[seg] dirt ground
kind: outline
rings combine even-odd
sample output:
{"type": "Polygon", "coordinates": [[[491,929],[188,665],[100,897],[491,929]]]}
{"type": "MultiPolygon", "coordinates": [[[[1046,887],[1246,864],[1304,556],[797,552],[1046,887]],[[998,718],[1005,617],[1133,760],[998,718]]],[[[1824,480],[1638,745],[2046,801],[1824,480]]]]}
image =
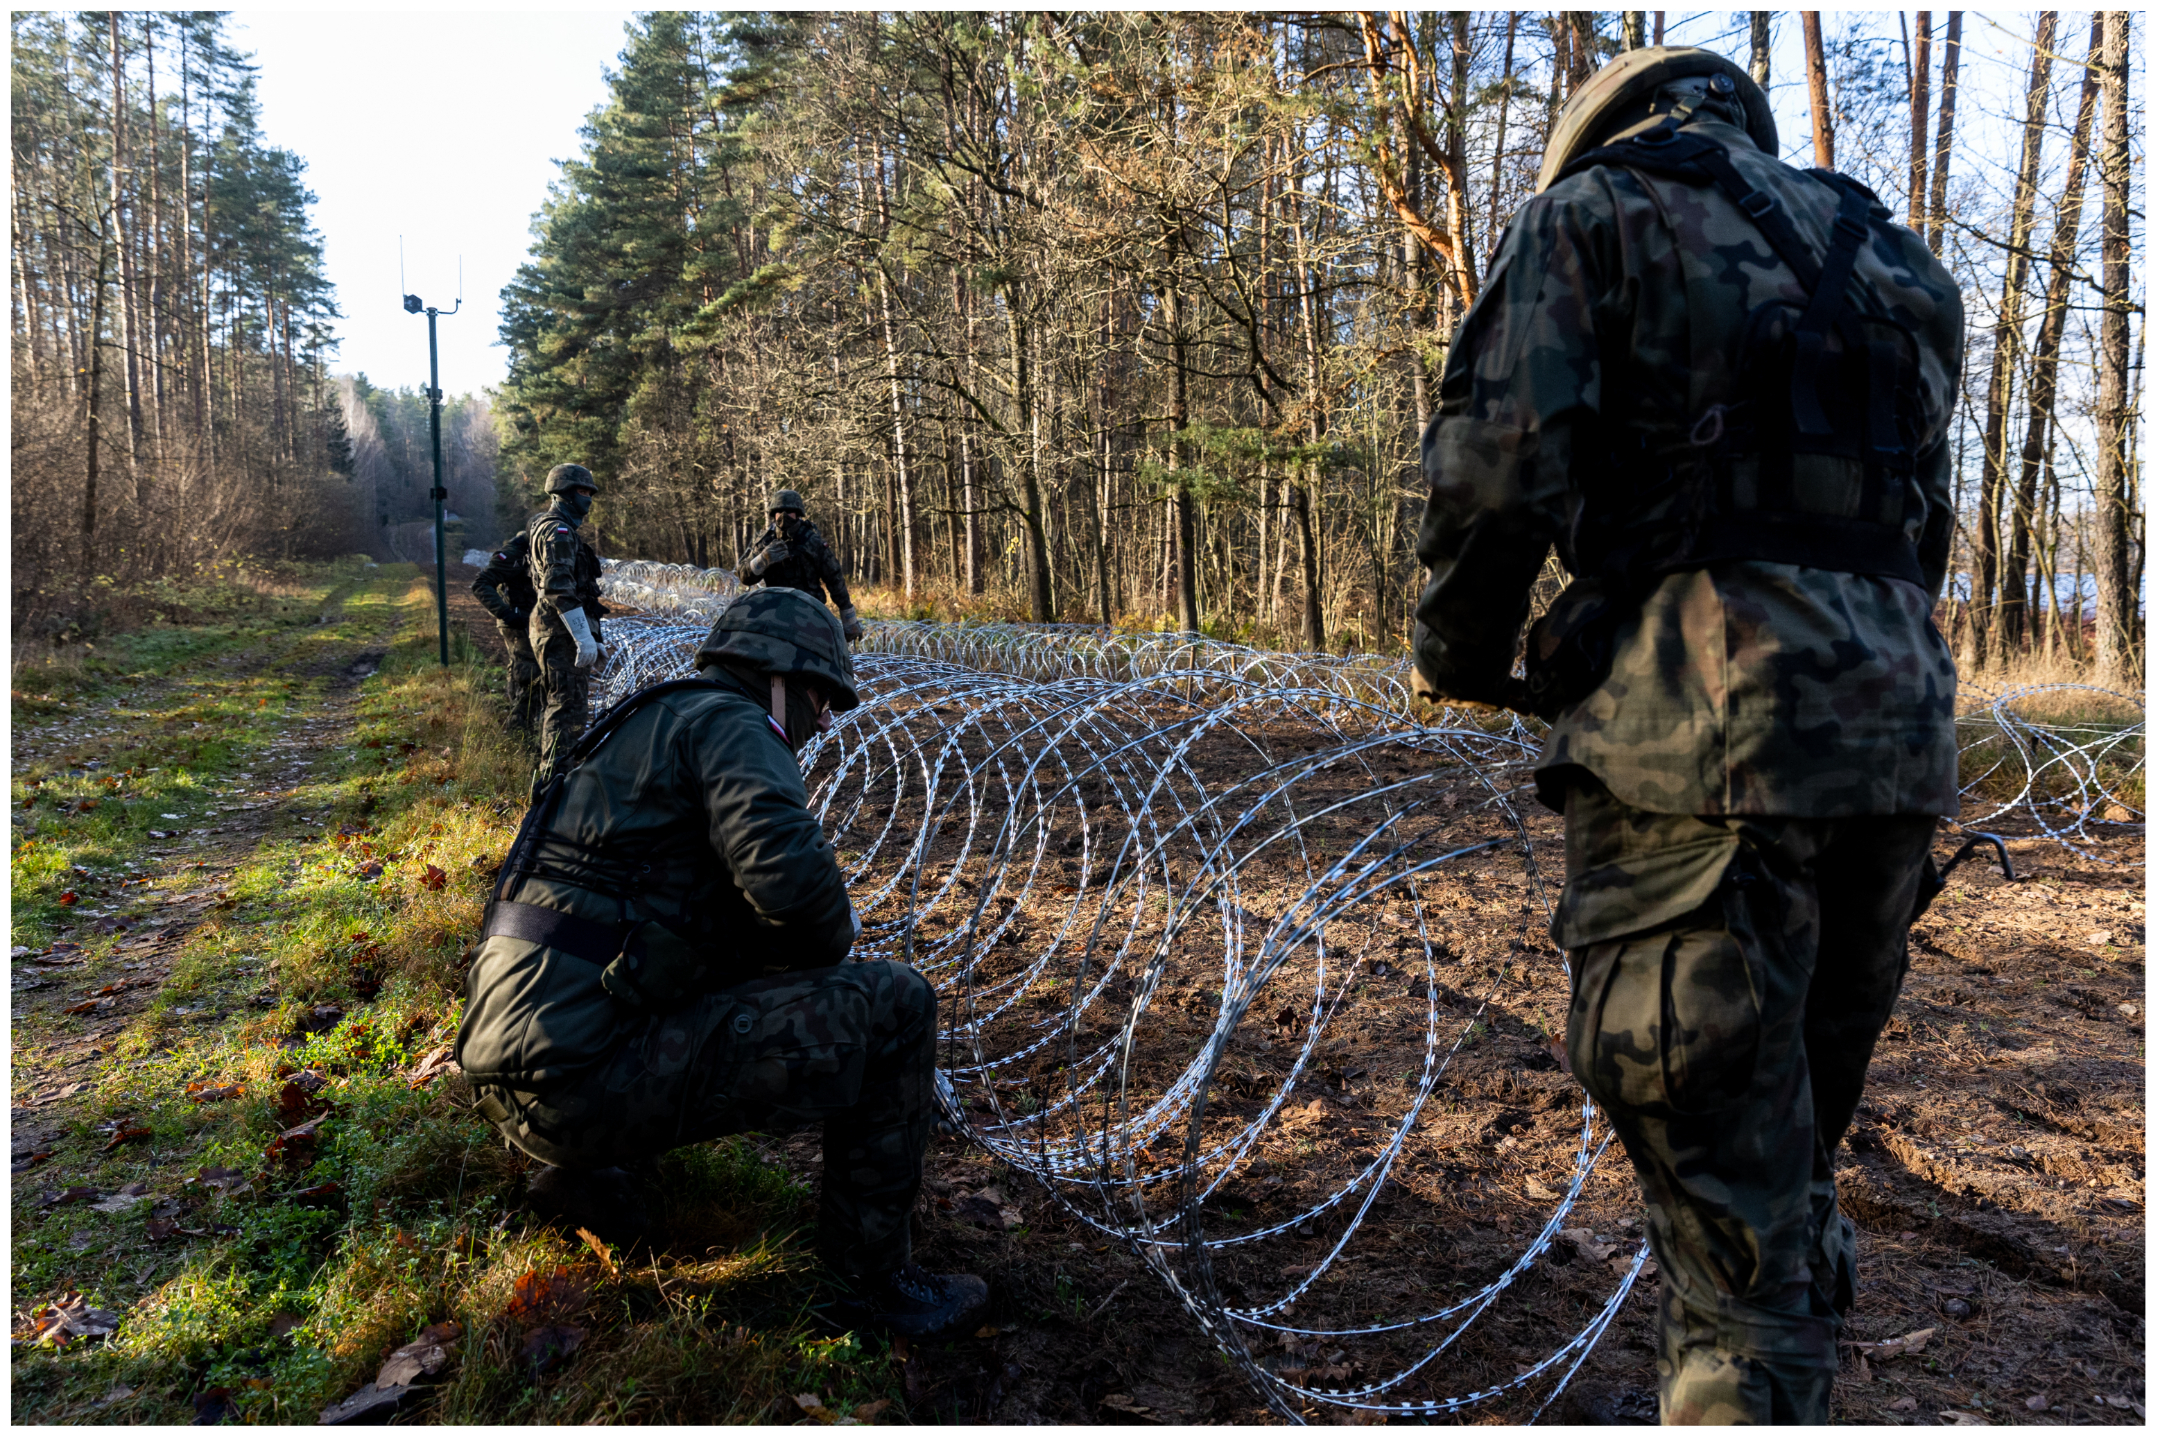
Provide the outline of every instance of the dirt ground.
{"type": "MultiPolygon", "coordinates": [[[[1860,1229],[1861,1289],[1833,1407],[1844,1423],[2123,1423],[2143,1414],[2143,841],[2117,840],[2090,859],[2002,820],[2017,878],[1969,859],[1913,933],[1911,975],[1871,1068],[1869,1091],[1837,1160],[1844,1208],[1860,1229]],[[1866,1347],[1927,1330],[1916,1345],[1866,1347]]],[[[1437,964],[1428,981],[1415,924],[1399,898],[1335,913],[1327,944],[1354,972],[1298,1080],[1247,1162],[1223,1177],[1203,1214],[1211,1238],[1291,1218],[1345,1186],[1399,1127],[1432,1034],[1441,1054],[1470,1026],[1343,1257],[1286,1313],[1298,1329],[1335,1332],[1416,1315],[1507,1272],[1553,1213],[1583,1142],[1582,1095],[1551,1045],[1564,1023],[1567,981],[1520,862],[1498,852],[1465,860],[1424,887],[1422,910],[1437,964]]],[[[995,1335],[909,1363],[910,1395],[942,1418],[1000,1423],[1262,1422],[1272,1415],[1134,1254],[1048,1199],[1030,1178],[948,1138],[933,1157],[929,1258],[991,1275],[995,1335]]],[[[1389,1398],[1442,1399],[1501,1384],[1564,1344],[1610,1295],[1642,1236],[1636,1186],[1616,1146],[1590,1172],[1561,1241],[1523,1269],[1472,1327],[1389,1398]]],[[[988,889],[1016,898],[1008,962],[977,960],[976,986],[992,989],[1047,945],[1076,952],[1074,882],[1100,885],[1103,868],[1055,858],[1080,842],[1072,808],[1046,815],[1044,858],[997,876],[933,845],[922,892],[935,888],[941,859],[988,889]]],[[[1248,1014],[1215,1077],[1205,1143],[1224,1141],[1287,1078],[1313,992],[1310,962],[1293,957],[1248,1014]]],[[[1653,1265],[1545,1421],[1649,1424],[1655,1417],[1653,1265]]],[[[1172,1075],[1213,1023],[1222,980],[1222,929],[1200,923],[1176,937],[1135,1050],[1142,1081],[1172,1075]]],[[[1448,1326],[1346,1339],[1248,1335],[1267,1369],[1307,1385],[1361,1385],[1421,1361],[1448,1326]]],[[[1219,1255],[1212,1278],[1227,1305],[1264,1304],[1321,1264],[1344,1227],[1337,1217],[1219,1255]]],[[[1241,725],[1236,736],[1189,755],[1196,786],[1227,785],[1253,768],[1252,747],[1295,757],[1310,737],[1241,725]]],[[[1431,770],[1422,757],[1383,750],[1308,788],[1315,805],[1431,770]]],[[[1473,794],[1447,794],[1412,848],[1424,854],[1498,833],[1473,794]]],[[[1243,866],[1234,908],[1261,925],[1295,906],[1297,867],[1243,866]]],[[[1527,1420],[1565,1367],[1459,1417],[1485,1423],[1527,1420]]],[[[1306,826],[1313,855],[1339,855],[1371,823],[1350,809],[1306,826]]],[[[1556,819],[1533,807],[1524,814],[1551,884],[1560,851],[1556,819]]],[[[813,1137],[777,1146],[806,1177],[817,1168],[813,1137]]],[[[960,907],[925,915],[921,935],[964,925],[960,907]]],[[[1144,958],[1163,927],[1144,913],[1134,953],[1144,958]]],[[[890,798],[871,785],[866,810],[884,820],[890,798]]],[[[1174,1185],[1150,1190],[1163,1215],[1174,1209],[1174,1185]]],[[[1057,1088],[1039,1065],[1014,1082],[1057,1088]]],[[[1348,1413],[1314,1406],[1308,1418],[1340,1422],[1348,1413]]],[[[1054,985],[1043,1011],[1071,1003],[1054,985]]]]}

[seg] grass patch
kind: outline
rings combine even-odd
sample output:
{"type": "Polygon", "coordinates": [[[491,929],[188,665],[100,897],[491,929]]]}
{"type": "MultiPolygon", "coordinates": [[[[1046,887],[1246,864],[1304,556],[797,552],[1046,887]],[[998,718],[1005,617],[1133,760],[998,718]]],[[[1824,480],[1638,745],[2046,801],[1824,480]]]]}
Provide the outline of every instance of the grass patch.
{"type": "Polygon", "coordinates": [[[662,1160],[667,1249],[609,1256],[527,1220],[518,1201],[531,1162],[503,1146],[459,1075],[413,1086],[414,1063],[449,1042],[461,1012],[459,964],[522,810],[531,756],[502,730],[499,673],[458,636],[450,667],[438,665],[432,596],[415,566],[294,571],[288,592],[194,593],[193,618],[17,654],[11,867],[15,945],[39,952],[64,939],[83,963],[33,977],[37,990],[16,1000],[14,1086],[49,1157],[14,1183],[11,1289],[17,1320],[71,1290],[122,1318],[110,1339],[14,1353],[12,1417],[19,1422],[179,1423],[223,1412],[254,1423],[308,1423],[371,1378],[388,1353],[442,1320],[464,1329],[453,1368],[400,1418],[462,1423],[775,1421],[798,1418],[792,1396],[814,1389],[836,1408],[892,1399],[899,1382],[882,1343],[826,1334],[811,1307],[829,1295],[804,1238],[813,1218],[808,1193],[749,1138],[690,1148],[662,1160]],[[544,1367],[528,1356],[518,1280],[558,1268],[576,1277],[578,1346],[544,1367]],[[65,1007],[115,985],[112,1011],[69,1015],[65,1007]],[[326,1105],[309,1143],[280,1141],[303,1114],[326,1105]],[[199,1104],[189,1086],[239,1092],[199,1104]],[[100,1196],[46,1202],[74,1186],[100,1196]]]}

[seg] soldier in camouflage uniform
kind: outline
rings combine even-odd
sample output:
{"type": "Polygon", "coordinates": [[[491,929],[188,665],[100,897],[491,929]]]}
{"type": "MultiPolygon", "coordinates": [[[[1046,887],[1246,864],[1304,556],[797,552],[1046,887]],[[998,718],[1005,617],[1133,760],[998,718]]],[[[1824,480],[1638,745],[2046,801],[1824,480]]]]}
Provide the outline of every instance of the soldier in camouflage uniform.
{"type": "Polygon", "coordinates": [[[830,603],[837,608],[848,642],[859,640],[864,632],[851,601],[840,563],[815,526],[804,518],[803,498],[791,489],[775,493],[769,512],[771,523],[749,549],[739,568],[745,583],[798,589],[822,599],[830,591],[830,603]]]}
{"type": "Polygon", "coordinates": [[[1929,616],[1945,575],[1952,518],[1947,446],[1964,332],[1959,290],[1922,243],[1853,181],[1782,165],[1767,102],[1743,70],[1705,51],[1663,48],[1632,52],[1604,68],[1560,117],[1536,195],[1516,216],[1452,349],[1423,453],[1431,491],[1418,549],[1432,576],[1418,608],[1416,662],[1422,696],[1534,709],[1554,722],[1536,773],[1540,798],[1565,814],[1567,882],[1552,927],[1573,976],[1567,1039],[1571,1068],[1611,1118],[1640,1177],[1664,1289],[1658,1370],[1666,1423],[1826,1423],[1840,1318],[1853,1299],[1854,1230],[1839,1213],[1831,1163],[1905,972],[1907,926],[1938,885],[1928,855],[1936,818],[1957,811],[1953,660],[1929,616]],[[1529,635],[1525,678],[1510,677],[1531,584],[1554,543],[1573,581],[1529,635]]]}
{"type": "Polygon", "coordinates": [[[589,470],[573,463],[553,467],[545,483],[553,503],[529,522],[525,533],[530,582],[537,596],[528,620],[530,645],[538,665],[546,703],[540,718],[540,762],[532,782],[535,795],[553,771],[558,755],[582,733],[587,722],[590,674],[600,657],[600,618],[607,612],[597,589],[601,570],[596,552],[577,534],[598,490],[589,470]]]}
{"type": "Polygon", "coordinates": [[[909,1226],[934,1115],[935,994],[922,975],[894,961],[848,961],[858,927],[836,857],[808,803],[795,753],[859,699],[839,622],[809,595],[777,588],[744,594],[717,620],[697,654],[698,678],[654,686],[613,707],[563,758],[507,858],[468,973],[457,1060],[478,1086],[480,1108],[515,1145],[551,1166],[534,1183],[535,1199],[602,1233],[637,1229],[635,1190],[617,1168],[714,1136],[824,1124],[825,1163],[818,1240],[824,1259],[856,1292],[847,1318],[919,1335],[947,1329],[981,1304],[987,1290],[977,1277],[929,1275],[911,1262],[909,1226]]]}
{"type": "Polygon", "coordinates": [[[529,622],[537,597],[529,573],[529,533],[521,530],[493,555],[471,584],[472,593],[494,618],[506,652],[509,709],[508,728],[529,741],[535,740],[538,714],[543,699],[539,667],[530,643],[529,622]]]}

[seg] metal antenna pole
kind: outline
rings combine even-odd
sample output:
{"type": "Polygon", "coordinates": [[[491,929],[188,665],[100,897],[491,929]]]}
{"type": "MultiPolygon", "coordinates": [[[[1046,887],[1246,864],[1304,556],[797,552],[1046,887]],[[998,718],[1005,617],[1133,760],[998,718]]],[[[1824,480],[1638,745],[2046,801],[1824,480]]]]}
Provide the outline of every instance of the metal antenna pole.
{"type": "Polygon", "coordinates": [[[402,306],[407,313],[425,313],[428,321],[430,360],[430,382],[428,387],[433,475],[430,497],[433,503],[440,663],[447,668],[449,661],[447,610],[446,541],[444,530],[444,501],[448,494],[444,486],[440,430],[440,414],[442,393],[440,389],[436,322],[439,314],[456,314],[463,304],[461,295],[450,311],[444,312],[425,304],[417,295],[405,294],[402,306]]]}
{"type": "Polygon", "coordinates": [[[427,310],[430,351],[430,420],[433,479],[434,533],[435,539],[440,663],[447,668],[449,661],[446,574],[446,545],[444,527],[444,502],[447,492],[444,486],[440,429],[441,391],[439,384],[436,331],[437,309],[431,306],[427,310]]]}

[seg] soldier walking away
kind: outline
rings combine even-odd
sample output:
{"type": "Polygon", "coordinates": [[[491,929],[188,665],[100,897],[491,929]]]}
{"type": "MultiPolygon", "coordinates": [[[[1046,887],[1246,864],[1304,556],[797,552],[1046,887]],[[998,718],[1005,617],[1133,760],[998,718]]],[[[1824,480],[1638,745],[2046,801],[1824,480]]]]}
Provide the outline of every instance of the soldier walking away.
{"type": "Polygon", "coordinates": [[[804,518],[804,501],[797,491],[783,489],[775,494],[769,508],[770,526],[751,546],[739,569],[745,582],[798,589],[821,599],[830,591],[830,603],[837,609],[847,641],[859,641],[864,631],[850,598],[840,562],[815,526],[804,518]]]}
{"type": "Polygon", "coordinates": [[[1854,1299],[1855,1232],[1839,1213],[1831,1163],[1906,970],[1906,928],[1941,885],[1928,854],[1937,817],[1957,812],[1953,660],[1929,617],[1945,576],[1953,518],[1946,441],[1963,353],[1960,291],[1924,244],[1850,177],[1780,164],[1768,100],[1743,70],[1709,51],[1663,47],[1630,52],[1600,70],[1559,117],[1534,196],[1516,216],[1450,354],[1422,455],[1431,489],[1418,549],[1431,571],[1414,638],[1420,694],[1534,710],[1553,722],[1536,774],[1540,799],[1565,815],[1567,879],[1552,926],[1573,978],[1566,1042],[1572,1070],[1610,1117],[1638,1173],[1663,1286],[1658,1374],[1665,1422],[1826,1424],[1842,1316],[1854,1299]],[[1524,677],[1510,674],[1532,582],[1553,543],[1573,579],[1529,633],[1524,677]]]}
{"type": "Polygon", "coordinates": [[[553,770],[557,756],[581,735],[587,722],[590,673],[600,657],[600,619],[607,612],[599,597],[600,564],[597,555],[578,533],[598,489],[589,469],[575,464],[562,464],[549,471],[545,489],[553,498],[549,508],[529,521],[526,532],[529,579],[536,596],[528,621],[530,647],[535,657],[545,701],[539,722],[540,760],[532,785],[535,795],[553,770]]]}
{"type": "Polygon", "coordinates": [[[529,533],[521,530],[496,552],[472,583],[472,593],[493,618],[506,651],[509,712],[507,728],[530,743],[536,742],[536,728],[544,698],[528,627],[537,596],[529,572],[529,533]]]}
{"type": "Polygon", "coordinates": [[[825,1262],[853,1291],[846,1318],[920,1336],[949,1329],[981,1305],[987,1288],[976,1276],[929,1274],[911,1261],[910,1221],[935,1114],[936,994],[921,974],[895,961],[849,961],[858,926],[835,854],[809,807],[796,753],[859,698],[839,622],[808,594],[780,587],[743,594],[717,620],[696,655],[697,676],[648,688],[613,706],[560,760],[507,857],[468,972],[457,1058],[478,1087],[479,1107],[515,1145],[548,1165],[532,1183],[534,1203],[597,1232],[630,1239],[644,1224],[636,1184],[623,1170],[678,1147],[742,1131],[780,1132],[823,1122],[825,1162],[817,1242],[825,1262]]]}

